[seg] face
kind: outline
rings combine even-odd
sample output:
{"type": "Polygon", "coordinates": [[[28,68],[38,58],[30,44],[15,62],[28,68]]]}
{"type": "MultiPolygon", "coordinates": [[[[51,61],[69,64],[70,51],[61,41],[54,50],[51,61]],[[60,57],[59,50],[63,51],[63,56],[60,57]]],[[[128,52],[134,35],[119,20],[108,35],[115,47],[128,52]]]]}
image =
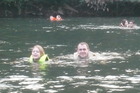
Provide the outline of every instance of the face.
{"type": "Polygon", "coordinates": [[[128,21],[125,21],[125,25],[128,25],[128,21]]]}
{"type": "Polygon", "coordinates": [[[79,57],[84,58],[88,57],[88,54],[89,50],[85,44],[80,44],[79,46],[78,44],[78,48],[77,51],[79,55],[79,57]]]}
{"type": "Polygon", "coordinates": [[[40,52],[38,48],[36,47],[34,47],[32,51],[33,60],[34,58],[35,60],[39,59],[41,55],[40,56],[40,52]]]}
{"type": "Polygon", "coordinates": [[[129,22],[130,25],[133,25],[133,22],[129,22]]]}

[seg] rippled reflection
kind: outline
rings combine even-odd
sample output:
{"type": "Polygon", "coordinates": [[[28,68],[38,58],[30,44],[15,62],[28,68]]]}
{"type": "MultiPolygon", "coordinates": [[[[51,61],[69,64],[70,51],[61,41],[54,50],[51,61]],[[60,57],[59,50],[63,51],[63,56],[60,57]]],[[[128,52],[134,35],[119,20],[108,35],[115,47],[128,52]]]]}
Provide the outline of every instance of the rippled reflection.
{"type": "Polygon", "coordinates": [[[140,27],[138,26],[134,28],[126,28],[118,26],[119,18],[93,18],[81,19],[75,18],[67,19],[61,22],[54,23],[49,21],[45,19],[32,19],[1,19],[3,23],[3,26],[1,26],[1,34],[2,36],[0,42],[1,47],[0,50],[1,54],[0,59],[0,91],[3,93],[139,93],[140,81],[140,72],[139,65],[140,59],[139,57],[140,53],[139,46],[140,27]],[[46,63],[47,67],[43,70],[39,68],[39,63],[31,64],[28,62],[30,54],[30,47],[36,44],[42,44],[52,60],[46,63]],[[87,60],[77,61],[73,59],[73,55],[75,46],[82,41],[86,41],[91,45],[91,49],[96,55],[93,60],[87,60]]]}

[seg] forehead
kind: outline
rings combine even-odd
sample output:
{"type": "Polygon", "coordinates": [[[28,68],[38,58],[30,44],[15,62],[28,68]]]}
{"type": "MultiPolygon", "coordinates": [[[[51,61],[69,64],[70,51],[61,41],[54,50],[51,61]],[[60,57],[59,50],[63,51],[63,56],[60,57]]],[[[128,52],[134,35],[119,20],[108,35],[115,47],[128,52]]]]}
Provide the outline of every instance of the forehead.
{"type": "Polygon", "coordinates": [[[85,44],[80,44],[79,43],[78,48],[87,48],[87,45],[85,44]]]}
{"type": "Polygon", "coordinates": [[[34,46],[33,50],[39,51],[39,48],[35,47],[34,46]]]}

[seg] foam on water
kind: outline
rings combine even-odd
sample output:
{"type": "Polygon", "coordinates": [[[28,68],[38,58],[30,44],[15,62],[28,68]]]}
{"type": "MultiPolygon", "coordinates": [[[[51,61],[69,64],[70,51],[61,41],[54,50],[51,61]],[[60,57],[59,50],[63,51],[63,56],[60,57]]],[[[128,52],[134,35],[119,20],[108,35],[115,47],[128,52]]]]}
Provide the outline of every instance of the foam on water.
{"type": "Polygon", "coordinates": [[[79,30],[80,28],[83,29],[140,29],[140,27],[138,26],[133,27],[133,28],[126,27],[122,27],[113,25],[104,25],[100,26],[92,25],[79,25],[79,30]]]}
{"type": "MultiPolygon", "coordinates": [[[[94,30],[112,30],[116,29],[129,30],[136,30],[140,29],[140,26],[136,26],[132,28],[126,27],[122,27],[114,25],[101,25],[99,26],[95,25],[90,24],[86,25],[79,25],[75,26],[75,25],[71,27],[64,25],[57,26],[56,28],[61,29],[63,30],[61,31],[74,31],[80,29],[84,29],[85,31],[89,30],[87,31],[94,30]]],[[[46,30],[46,32],[56,32],[57,30],[58,29],[54,29],[50,27],[44,27],[42,28],[46,30]]]]}
{"type": "MultiPolygon", "coordinates": [[[[116,59],[125,60],[125,56],[123,54],[115,52],[104,52],[100,53],[96,52],[95,54],[94,52],[95,57],[94,55],[92,61],[100,61],[98,60],[102,61],[100,60],[104,61],[108,60],[112,60],[116,59]]],[[[55,63],[56,61],[59,62],[65,62],[66,61],[67,62],[74,63],[71,61],[74,61],[75,63],[73,56],[73,54],[69,54],[62,56],[58,56],[52,59],[52,64],[54,60],[55,63]]],[[[68,63],[66,63],[66,64],[67,64],[68,63]]]]}

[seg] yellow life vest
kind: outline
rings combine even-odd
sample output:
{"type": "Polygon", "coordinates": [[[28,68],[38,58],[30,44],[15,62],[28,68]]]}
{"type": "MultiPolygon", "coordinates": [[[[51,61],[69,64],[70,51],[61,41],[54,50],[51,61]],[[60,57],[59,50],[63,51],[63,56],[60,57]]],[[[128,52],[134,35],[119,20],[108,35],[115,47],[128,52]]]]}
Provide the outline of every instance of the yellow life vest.
{"type": "MultiPolygon", "coordinates": [[[[46,63],[44,62],[49,60],[49,58],[47,54],[43,55],[38,61],[39,65],[40,64],[46,63]]],[[[35,62],[33,60],[33,56],[31,55],[29,59],[29,62],[31,63],[35,62]]]]}

